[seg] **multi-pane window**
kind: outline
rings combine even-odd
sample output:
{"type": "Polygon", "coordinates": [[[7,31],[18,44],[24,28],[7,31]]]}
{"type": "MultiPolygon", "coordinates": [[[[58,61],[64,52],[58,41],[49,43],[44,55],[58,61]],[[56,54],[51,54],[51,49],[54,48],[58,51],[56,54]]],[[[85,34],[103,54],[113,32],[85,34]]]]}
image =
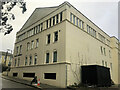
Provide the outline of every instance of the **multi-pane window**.
{"type": "Polygon", "coordinates": [[[60,23],[62,20],[62,11],[60,14],[60,23]]]}
{"type": "Polygon", "coordinates": [[[53,25],[55,25],[55,15],[53,18],[53,25]]]}
{"type": "Polygon", "coordinates": [[[57,13],[56,18],[56,23],[58,23],[59,19],[59,15],[57,13]]]}
{"type": "Polygon", "coordinates": [[[53,54],[53,62],[57,62],[57,51],[54,51],[53,54]]]}
{"type": "Polygon", "coordinates": [[[47,37],[47,44],[50,44],[50,34],[48,34],[47,37]]]}
{"type": "Polygon", "coordinates": [[[38,47],[39,43],[39,39],[36,39],[36,49],[38,47]]]}
{"type": "Polygon", "coordinates": [[[19,51],[20,55],[22,50],[22,45],[20,45],[20,53],[19,51]]]}
{"type": "Polygon", "coordinates": [[[58,32],[57,30],[54,34],[54,42],[58,41],[58,32]]]}
{"type": "Polygon", "coordinates": [[[37,64],[37,55],[35,55],[34,58],[34,64],[37,64]]]}
{"type": "Polygon", "coordinates": [[[87,32],[94,37],[96,37],[96,31],[88,25],[87,26],[87,32]]]}
{"type": "Polygon", "coordinates": [[[46,53],[46,63],[49,63],[49,53],[46,53]]]}
{"type": "Polygon", "coordinates": [[[19,47],[17,47],[16,49],[16,53],[17,55],[19,51],[19,47]]]}
{"type": "Polygon", "coordinates": [[[18,67],[20,64],[20,58],[18,58],[18,67]]]}
{"type": "Polygon", "coordinates": [[[105,43],[105,37],[99,33],[98,32],[99,39],[103,42],[105,43]]]}
{"type": "Polygon", "coordinates": [[[34,47],[34,41],[31,41],[31,49],[35,48],[34,47]]]}
{"type": "Polygon", "coordinates": [[[32,56],[30,56],[29,59],[29,65],[33,64],[32,63],[32,56]]]}
{"type": "Polygon", "coordinates": [[[27,65],[27,55],[25,58],[25,65],[27,65]]]}
{"type": "Polygon", "coordinates": [[[82,20],[82,29],[84,29],[84,22],[82,20]]]}

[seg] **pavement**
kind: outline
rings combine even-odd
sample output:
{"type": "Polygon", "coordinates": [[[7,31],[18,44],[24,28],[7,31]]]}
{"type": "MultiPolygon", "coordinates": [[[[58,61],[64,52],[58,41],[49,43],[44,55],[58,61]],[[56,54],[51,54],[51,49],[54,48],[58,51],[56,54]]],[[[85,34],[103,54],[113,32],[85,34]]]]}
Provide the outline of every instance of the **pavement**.
{"type": "Polygon", "coordinates": [[[44,89],[57,89],[58,87],[53,86],[45,84],[40,83],[40,86],[37,86],[37,84],[32,84],[31,86],[31,81],[28,81],[26,80],[13,77],[9,77],[9,76],[2,75],[1,77],[8,80],[16,82],[22,84],[30,86],[35,88],[44,89]]]}

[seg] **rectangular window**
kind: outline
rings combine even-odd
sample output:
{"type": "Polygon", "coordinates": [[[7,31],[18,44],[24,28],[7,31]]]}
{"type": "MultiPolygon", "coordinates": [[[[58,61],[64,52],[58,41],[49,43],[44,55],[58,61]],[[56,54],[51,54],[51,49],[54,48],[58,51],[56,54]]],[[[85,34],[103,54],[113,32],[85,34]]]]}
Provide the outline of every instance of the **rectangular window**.
{"type": "Polygon", "coordinates": [[[57,51],[54,51],[53,56],[53,62],[57,62],[57,51]]]}
{"type": "Polygon", "coordinates": [[[103,54],[103,50],[101,45],[100,50],[101,48],[101,54],[103,54]]]}
{"type": "Polygon", "coordinates": [[[32,63],[32,56],[30,56],[29,63],[30,66],[32,63]]]}
{"type": "Polygon", "coordinates": [[[38,32],[40,32],[40,23],[38,26],[38,32]]]}
{"type": "Polygon", "coordinates": [[[52,21],[50,17],[50,21],[49,25],[51,28],[51,21],[52,21]]]}
{"type": "Polygon", "coordinates": [[[76,18],[76,24],[78,27],[78,18],[76,18]]]}
{"type": "Polygon", "coordinates": [[[46,63],[49,63],[49,53],[46,53],[46,63]]]}
{"type": "Polygon", "coordinates": [[[23,77],[27,77],[34,78],[35,77],[35,73],[23,73],[23,77]]]}
{"type": "Polygon", "coordinates": [[[106,55],[106,52],[104,47],[104,55],[106,55]]]}
{"type": "Polygon", "coordinates": [[[22,51],[22,45],[20,45],[20,55],[22,51]]]}
{"type": "Polygon", "coordinates": [[[19,47],[17,47],[16,49],[16,53],[17,55],[19,51],[19,47]]]}
{"type": "Polygon", "coordinates": [[[50,44],[50,34],[48,34],[47,37],[47,44],[50,44]]]}
{"type": "Polygon", "coordinates": [[[60,14],[60,23],[62,20],[62,11],[60,14]]]}
{"type": "Polygon", "coordinates": [[[107,62],[105,62],[105,66],[107,67],[107,62]]]}
{"type": "Polygon", "coordinates": [[[81,29],[81,20],[79,20],[79,26],[81,29]]]}
{"type": "Polygon", "coordinates": [[[75,24],[75,15],[73,15],[73,24],[75,24]]]}
{"type": "Polygon", "coordinates": [[[55,25],[55,15],[53,18],[53,25],[55,25]]]}
{"type": "Polygon", "coordinates": [[[13,73],[13,77],[17,77],[18,73],[13,73]]]}
{"type": "Polygon", "coordinates": [[[30,43],[28,41],[27,46],[27,52],[30,48],[30,43]]]}
{"type": "Polygon", "coordinates": [[[15,58],[15,62],[14,66],[16,66],[17,60],[15,58]]]}
{"type": "Polygon", "coordinates": [[[58,23],[59,19],[59,15],[57,13],[56,18],[56,23],[58,23]]]}
{"type": "Polygon", "coordinates": [[[41,23],[41,32],[43,29],[43,23],[41,23]]]}
{"type": "Polygon", "coordinates": [[[70,20],[72,23],[72,16],[73,16],[71,12],[70,14],[70,20]]]}
{"type": "Polygon", "coordinates": [[[58,32],[57,30],[54,34],[54,42],[58,41],[58,32]]]}
{"type": "Polygon", "coordinates": [[[39,39],[36,39],[36,49],[38,47],[39,43],[39,39]]]}
{"type": "Polygon", "coordinates": [[[20,58],[18,58],[18,67],[20,64],[20,58]]]}
{"type": "Polygon", "coordinates": [[[37,55],[35,55],[34,59],[34,63],[36,66],[37,62],[37,55]]]}
{"type": "Polygon", "coordinates": [[[46,28],[48,28],[48,19],[46,22],[46,28]]]}
{"type": "Polygon", "coordinates": [[[44,73],[44,79],[51,79],[56,80],[56,73],[44,73]]]}
{"type": "Polygon", "coordinates": [[[84,22],[82,20],[82,29],[84,29],[84,22]]]}
{"type": "Polygon", "coordinates": [[[31,41],[31,49],[35,48],[34,47],[34,41],[31,41]]]}
{"type": "Polygon", "coordinates": [[[27,55],[25,58],[25,65],[27,65],[27,55]]]}

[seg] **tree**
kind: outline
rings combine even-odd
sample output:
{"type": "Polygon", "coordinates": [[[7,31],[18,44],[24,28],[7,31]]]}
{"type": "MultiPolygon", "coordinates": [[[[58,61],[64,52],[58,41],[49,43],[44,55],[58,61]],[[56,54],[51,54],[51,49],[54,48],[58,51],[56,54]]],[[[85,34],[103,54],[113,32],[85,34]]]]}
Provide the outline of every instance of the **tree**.
{"type": "Polygon", "coordinates": [[[25,2],[22,0],[0,0],[0,31],[4,32],[4,35],[9,34],[13,29],[12,25],[9,23],[6,22],[9,20],[15,20],[15,15],[14,14],[10,12],[15,6],[17,6],[22,9],[22,11],[23,15],[25,11],[26,13],[27,8],[26,10],[26,2],[25,2]]]}

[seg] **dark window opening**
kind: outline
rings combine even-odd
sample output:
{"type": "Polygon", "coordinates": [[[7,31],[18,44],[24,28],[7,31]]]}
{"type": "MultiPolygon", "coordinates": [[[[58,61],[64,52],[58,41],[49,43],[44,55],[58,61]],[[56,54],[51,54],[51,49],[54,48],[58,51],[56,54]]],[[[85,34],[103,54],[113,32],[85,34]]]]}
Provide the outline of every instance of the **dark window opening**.
{"type": "Polygon", "coordinates": [[[44,79],[52,79],[56,80],[56,73],[44,73],[44,79]]]}
{"type": "Polygon", "coordinates": [[[62,20],[62,11],[60,14],[60,23],[62,20]]]}
{"type": "Polygon", "coordinates": [[[53,62],[57,62],[57,51],[54,51],[53,56],[53,62]]]}
{"type": "Polygon", "coordinates": [[[35,73],[23,73],[23,77],[31,77],[31,78],[35,77],[35,73]]]}
{"type": "Polygon", "coordinates": [[[49,26],[51,27],[51,17],[50,20],[49,26]]]}
{"type": "Polygon", "coordinates": [[[55,15],[53,18],[53,25],[55,25],[55,15]]]}
{"type": "Polygon", "coordinates": [[[48,19],[46,22],[46,28],[48,28],[48,19]]]}
{"type": "Polygon", "coordinates": [[[50,34],[46,37],[48,38],[47,43],[48,44],[50,44],[50,34]]]}
{"type": "Polygon", "coordinates": [[[13,73],[13,77],[17,77],[18,73],[13,73]]]}
{"type": "Polygon", "coordinates": [[[57,13],[56,18],[56,23],[58,23],[59,17],[57,13]]]}
{"type": "Polygon", "coordinates": [[[55,42],[58,41],[58,31],[54,33],[54,40],[55,42]]]}
{"type": "Polygon", "coordinates": [[[49,53],[46,53],[46,63],[49,63],[49,53]]]}

